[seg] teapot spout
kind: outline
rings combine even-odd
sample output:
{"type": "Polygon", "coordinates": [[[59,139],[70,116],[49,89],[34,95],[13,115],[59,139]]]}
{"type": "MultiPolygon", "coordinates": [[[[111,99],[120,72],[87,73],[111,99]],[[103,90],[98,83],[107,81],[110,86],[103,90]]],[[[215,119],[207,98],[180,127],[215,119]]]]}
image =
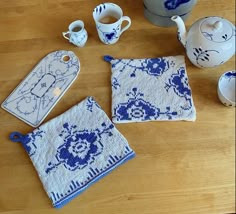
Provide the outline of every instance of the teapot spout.
{"type": "Polygon", "coordinates": [[[173,21],[177,24],[178,30],[178,38],[180,42],[181,42],[184,47],[186,46],[187,31],[186,30],[184,22],[181,17],[177,16],[172,16],[171,19],[173,21]]]}

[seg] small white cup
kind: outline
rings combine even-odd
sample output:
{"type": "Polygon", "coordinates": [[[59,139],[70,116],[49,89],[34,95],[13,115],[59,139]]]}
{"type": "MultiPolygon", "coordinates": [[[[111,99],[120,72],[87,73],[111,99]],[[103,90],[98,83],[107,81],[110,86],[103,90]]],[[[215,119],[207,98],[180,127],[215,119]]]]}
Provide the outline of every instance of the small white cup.
{"type": "Polygon", "coordinates": [[[236,95],[235,91],[236,83],[236,71],[227,71],[229,72],[225,72],[220,78],[218,82],[218,86],[217,93],[218,91],[218,96],[220,100],[225,106],[229,106],[236,107],[236,95]]]}
{"type": "Polygon", "coordinates": [[[93,11],[93,16],[96,26],[99,37],[101,41],[105,44],[113,44],[117,42],[122,33],[128,29],[130,27],[131,23],[131,19],[127,16],[123,16],[123,12],[121,8],[117,5],[112,3],[105,3],[98,5],[93,11]],[[113,17],[117,20],[113,23],[101,23],[101,20],[105,18],[106,17],[113,17]],[[127,21],[128,23],[125,27],[121,29],[121,26],[123,21],[127,21]]]}
{"type": "Polygon", "coordinates": [[[68,40],[75,45],[79,47],[83,47],[85,44],[88,38],[87,32],[84,27],[84,22],[80,20],[79,20],[72,22],[69,26],[69,31],[65,32],[62,33],[63,37],[68,40]]]}

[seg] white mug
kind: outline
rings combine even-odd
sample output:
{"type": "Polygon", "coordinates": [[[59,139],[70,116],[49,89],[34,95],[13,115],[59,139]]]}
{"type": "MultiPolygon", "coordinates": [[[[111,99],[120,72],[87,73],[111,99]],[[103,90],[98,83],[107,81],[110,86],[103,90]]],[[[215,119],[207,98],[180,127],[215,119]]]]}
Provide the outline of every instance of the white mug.
{"type": "Polygon", "coordinates": [[[68,40],[75,45],[79,47],[83,47],[84,46],[86,42],[88,37],[87,32],[84,27],[84,25],[83,21],[79,20],[72,22],[69,26],[69,31],[65,32],[62,33],[63,37],[68,40]]]}
{"type": "Polygon", "coordinates": [[[123,12],[121,8],[117,5],[112,3],[105,3],[98,5],[93,11],[93,16],[96,26],[99,37],[101,41],[105,44],[112,44],[116,43],[119,39],[120,35],[130,27],[131,23],[131,19],[127,16],[123,16],[123,12]],[[102,23],[102,20],[107,18],[105,17],[112,17],[115,21],[112,23],[102,23]],[[128,23],[125,27],[121,29],[121,26],[123,21],[127,21],[128,23]]]}

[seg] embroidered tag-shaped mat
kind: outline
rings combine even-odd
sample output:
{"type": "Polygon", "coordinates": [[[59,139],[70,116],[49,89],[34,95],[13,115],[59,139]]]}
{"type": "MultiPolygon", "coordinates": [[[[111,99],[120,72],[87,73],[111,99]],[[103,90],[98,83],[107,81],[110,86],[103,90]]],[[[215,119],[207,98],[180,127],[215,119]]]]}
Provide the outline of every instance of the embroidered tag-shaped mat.
{"type": "Polygon", "coordinates": [[[196,112],[193,101],[186,71],[184,57],[182,56],[141,59],[115,59],[110,56],[105,56],[104,60],[111,63],[112,77],[111,75],[112,87],[112,118],[113,122],[117,123],[138,122],[160,120],[173,120],[171,121],[181,120],[194,121],[196,118],[196,112]]]}
{"type": "Polygon", "coordinates": [[[51,53],[44,57],[36,66],[27,76],[7,98],[2,104],[2,108],[3,108],[12,114],[25,122],[33,127],[37,127],[45,118],[60,99],[76,78],[80,71],[80,64],[79,60],[75,54],[71,51],[60,50],[51,53]]]}
{"type": "Polygon", "coordinates": [[[61,115],[44,124],[27,135],[23,135],[17,132],[13,132],[10,136],[10,139],[15,142],[21,142],[31,159],[37,171],[45,189],[52,202],[54,207],[58,208],[64,205],[87,188],[92,184],[126,161],[134,157],[135,154],[129,146],[127,141],[115,127],[105,113],[92,97],[89,97],[80,103],[61,115]]]}

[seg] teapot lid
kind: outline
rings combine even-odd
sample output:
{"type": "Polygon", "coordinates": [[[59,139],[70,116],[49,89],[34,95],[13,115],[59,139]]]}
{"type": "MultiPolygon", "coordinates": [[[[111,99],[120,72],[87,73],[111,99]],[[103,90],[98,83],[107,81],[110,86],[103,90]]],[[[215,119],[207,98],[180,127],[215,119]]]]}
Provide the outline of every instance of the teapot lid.
{"type": "Polygon", "coordinates": [[[203,36],[207,39],[211,41],[220,43],[223,42],[230,40],[233,35],[234,30],[231,23],[225,19],[224,19],[220,17],[208,17],[201,23],[200,28],[200,30],[203,36]]]}

